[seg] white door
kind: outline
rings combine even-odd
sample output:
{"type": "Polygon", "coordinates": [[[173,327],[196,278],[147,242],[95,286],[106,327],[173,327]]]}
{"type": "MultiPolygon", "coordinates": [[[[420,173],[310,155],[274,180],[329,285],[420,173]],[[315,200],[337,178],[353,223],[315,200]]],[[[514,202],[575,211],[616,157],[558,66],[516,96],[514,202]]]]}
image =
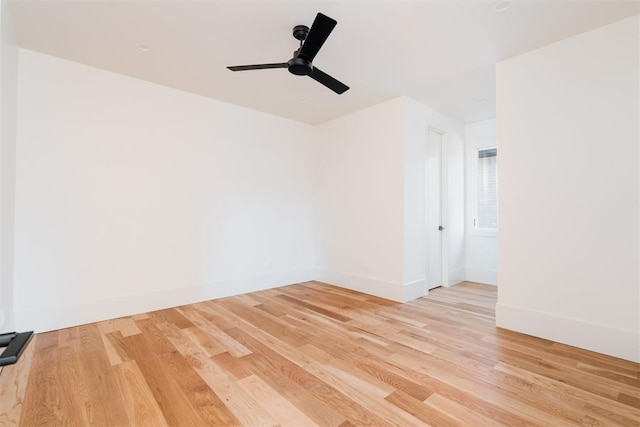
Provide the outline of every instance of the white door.
{"type": "Polygon", "coordinates": [[[436,287],[443,285],[442,262],[442,237],[443,235],[442,228],[442,134],[429,128],[427,140],[426,179],[426,193],[425,200],[426,226],[427,230],[426,235],[427,241],[426,254],[427,258],[426,263],[426,289],[427,291],[436,287]]]}

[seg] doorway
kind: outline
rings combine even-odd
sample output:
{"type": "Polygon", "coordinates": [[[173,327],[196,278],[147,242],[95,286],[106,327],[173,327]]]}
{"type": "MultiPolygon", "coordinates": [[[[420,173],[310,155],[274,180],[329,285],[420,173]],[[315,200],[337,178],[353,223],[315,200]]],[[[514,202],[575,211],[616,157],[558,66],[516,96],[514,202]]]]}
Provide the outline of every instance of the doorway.
{"type": "Polygon", "coordinates": [[[426,260],[425,293],[434,288],[445,285],[446,281],[445,272],[446,257],[443,256],[445,247],[445,231],[443,201],[446,191],[442,191],[445,183],[443,171],[445,162],[443,162],[444,154],[443,133],[433,128],[429,128],[427,134],[425,185],[426,260]]]}

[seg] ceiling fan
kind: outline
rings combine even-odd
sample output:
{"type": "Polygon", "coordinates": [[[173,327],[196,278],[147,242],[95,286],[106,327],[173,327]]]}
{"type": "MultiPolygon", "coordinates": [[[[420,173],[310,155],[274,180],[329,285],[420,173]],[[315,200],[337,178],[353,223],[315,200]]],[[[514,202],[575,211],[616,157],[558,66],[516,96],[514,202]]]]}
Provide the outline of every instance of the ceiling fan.
{"type": "Polygon", "coordinates": [[[295,75],[305,75],[310,77],[338,94],[342,94],[350,88],[311,64],[313,60],[324,43],[338,22],[322,13],[318,13],[310,29],[304,25],[298,25],[293,28],[293,37],[300,41],[300,47],[293,54],[293,58],[286,62],[280,63],[260,64],[254,65],[232,66],[226,67],[232,71],[238,71],[255,70],[277,68],[287,68],[289,72],[295,75]]]}

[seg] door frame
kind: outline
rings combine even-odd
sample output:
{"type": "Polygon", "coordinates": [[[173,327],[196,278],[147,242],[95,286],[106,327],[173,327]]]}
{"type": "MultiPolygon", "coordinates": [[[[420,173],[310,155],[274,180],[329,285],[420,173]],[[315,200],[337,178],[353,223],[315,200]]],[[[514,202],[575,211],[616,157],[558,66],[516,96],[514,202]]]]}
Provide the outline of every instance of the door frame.
{"type": "Polygon", "coordinates": [[[441,232],[441,286],[448,287],[449,283],[448,260],[448,144],[448,133],[432,125],[427,125],[425,135],[425,158],[424,183],[425,187],[424,192],[424,243],[424,276],[425,280],[424,291],[424,295],[428,295],[428,273],[429,269],[428,242],[429,235],[427,227],[428,223],[427,213],[428,211],[427,207],[429,200],[427,192],[426,178],[427,174],[426,165],[426,155],[428,148],[430,131],[440,134],[441,138],[440,167],[440,222],[444,229],[441,232]]]}

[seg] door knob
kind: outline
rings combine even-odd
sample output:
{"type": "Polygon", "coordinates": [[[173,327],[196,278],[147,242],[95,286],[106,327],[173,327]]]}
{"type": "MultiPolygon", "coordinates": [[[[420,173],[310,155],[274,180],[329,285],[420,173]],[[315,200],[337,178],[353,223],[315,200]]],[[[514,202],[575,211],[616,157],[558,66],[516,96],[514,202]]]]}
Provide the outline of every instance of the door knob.
{"type": "Polygon", "coordinates": [[[440,226],[439,224],[438,229],[440,231],[444,230],[444,228],[441,224],[440,226]]]}

